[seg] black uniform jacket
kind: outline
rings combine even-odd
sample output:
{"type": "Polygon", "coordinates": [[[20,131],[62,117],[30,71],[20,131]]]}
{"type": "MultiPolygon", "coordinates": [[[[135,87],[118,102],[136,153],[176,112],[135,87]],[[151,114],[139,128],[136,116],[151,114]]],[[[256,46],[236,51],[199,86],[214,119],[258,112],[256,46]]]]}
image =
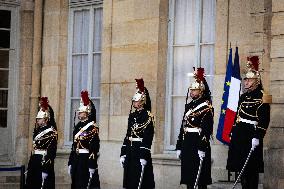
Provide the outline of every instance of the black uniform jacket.
{"type": "Polygon", "coordinates": [[[125,156],[124,170],[124,174],[123,187],[129,189],[134,189],[138,188],[139,181],[141,173],[141,168],[140,159],[146,159],[147,163],[144,170],[144,174],[141,188],[146,189],[151,189],[155,188],[155,186],[153,170],[151,154],[151,147],[154,134],[154,118],[150,111],[144,109],[134,112],[129,114],[128,123],[128,127],[126,135],[124,139],[123,145],[121,149],[121,156],[125,156]]]}
{"type": "Polygon", "coordinates": [[[212,184],[211,173],[211,150],[209,141],[213,131],[213,117],[214,111],[209,101],[207,101],[202,98],[196,100],[192,100],[189,104],[185,104],[185,109],[184,116],[180,130],[177,142],[176,149],[181,151],[181,184],[186,184],[192,186],[194,185],[198,170],[199,166],[200,158],[199,160],[198,150],[204,151],[205,155],[202,166],[201,174],[198,182],[204,185],[212,184]],[[192,128],[194,131],[198,130],[198,132],[192,132],[192,128]]]}
{"type": "Polygon", "coordinates": [[[95,169],[95,172],[91,181],[91,188],[99,188],[100,186],[98,171],[97,169],[98,167],[97,161],[99,153],[100,144],[99,133],[99,129],[95,121],[96,110],[92,102],[90,100],[91,104],[91,112],[89,115],[87,120],[83,122],[81,121],[76,124],[74,128],[73,135],[73,142],[71,152],[69,158],[68,165],[71,165],[71,172],[72,184],[71,189],[83,188],[87,188],[89,181],[89,169],[95,169]],[[81,153],[82,150],[87,151],[87,153],[81,153]]]}
{"type": "Polygon", "coordinates": [[[270,105],[267,103],[263,103],[263,93],[260,87],[248,93],[244,93],[240,98],[236,117],[235,124],[232,129],[231,134],[231,141],[229,147],[228,157],[227,164],[227,168],[231,171],[241,171],[247,157],[251,148],[252,140],[254,137],[260,140],[259,146],[253,151],[249,161],[247,165],[246,170],[254,170],[258,172],[263,172],[263,137],[264,137],[269,124],[270,118],[270,105]]]}

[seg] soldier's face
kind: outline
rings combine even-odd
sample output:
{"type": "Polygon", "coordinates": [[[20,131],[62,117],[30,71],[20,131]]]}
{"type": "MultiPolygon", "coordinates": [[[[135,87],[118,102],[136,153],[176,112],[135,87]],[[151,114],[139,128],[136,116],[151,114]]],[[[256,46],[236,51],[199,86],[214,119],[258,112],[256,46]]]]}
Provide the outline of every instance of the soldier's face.
{"type": "Polygon", "coordinates": [[[82,121],[87,119],[88,114],[85,112],[79,112],[78,117],[79,120],[82,121]]]}
{"type": "Polygon", "coordinates": [[[138,101],[133,101],[133,107],[136,109],[141,109],[143,106],[142,102],[140,100],[138,101]]]}
{"type": "Polygon", "coordinates": [[[190,92],[190,97],[194,100],[199,98],[201,94],[201,90],[197,89],[191,89],[190,92]]]}
{"type": "Polygon", "coordinates": [[[41,126],[45,126],[47,121],[46,119],[42,118],[38,118],[37,120],[36,118],[37,125],[41,127],[41,126]]]}
{"type": "Polygon", "coordinates": [[[256,88],[257,79],[251,78],[248,78],[244,79],[244,86],[245,90],[252,90],[256,88]]]}

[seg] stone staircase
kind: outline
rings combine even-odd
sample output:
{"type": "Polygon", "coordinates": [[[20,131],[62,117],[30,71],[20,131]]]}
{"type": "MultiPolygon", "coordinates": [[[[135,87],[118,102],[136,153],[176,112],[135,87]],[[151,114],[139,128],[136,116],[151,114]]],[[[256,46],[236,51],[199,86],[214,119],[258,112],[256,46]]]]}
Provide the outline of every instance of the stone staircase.
{"type": "MultiPolygon", "coordinates": [[[[20,189],[20,173],[18,172],[0,172],[0,189],[20,189]]],[[[65,181],[67,180],[62,176],[56,176],[56,189],[69,189],[71,188],[69,180],[65,181]]],[[[208,185],[208,189],[231,189],[233,185],[233,183],[232,182],[228,183],[229,182],[216,182],[209,186],[208,185]]],[[[102,183],[101,186],[102,189],[120,189],[123,187],[119,186],[115,186],[102,183]]],[[[180,186],[176,186],[178,187],[174,189],[186,189],[186,186],[182,185],[180,186]]],[[[241,185],[239,182],[238,185],[234,188],[237,189],[241,189],[241,185]]],[[[262,183],[261,185],[260,183],[258,189],[263,189],[262,183]]],[[[156,188],[159,189],[158,185],[156,188]]]]}

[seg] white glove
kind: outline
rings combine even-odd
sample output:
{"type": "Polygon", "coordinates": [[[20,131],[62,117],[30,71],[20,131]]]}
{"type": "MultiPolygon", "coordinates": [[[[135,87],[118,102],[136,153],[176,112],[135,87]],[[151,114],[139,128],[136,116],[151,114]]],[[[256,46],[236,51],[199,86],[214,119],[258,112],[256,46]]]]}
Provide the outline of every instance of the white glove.
{"type": "Polygon", "coordinates": [[[176,152],[176,156],[179,160],[181,156],[181,150],[177,150],[176,152]]]}
{"type": "Polygon", "coordinates": [[[121,156],[120,159],[120,164],[122,168],[124,167],[125,157],[127,156],[123,155],[125,156],[121,156]]]}
{"type": "Polygon", "coordinates": [[[145,166],[147,163],[148,162],[144,159],[140,159],[141,166],[145,166]]]}
{"type": "Polygon", "coordinates": [[[45,180],[47,178],[48,174],[44,172],[42,172],[42,180],[45,180]]]}
{"type": "Polygon", "coordinates": [[[71,176],[71,165],[69,165],[68,168],[68,175],[71,176]]]}
{"type": "Polygon", "coordinates": [[[95,169],[93,169],[89,168],[89,172],[91,179],[95,171],[95,169]]]}
{"type": "Polygon", "coordinates": [[[253,151],[259,144],[259,139],[255,138],[253,138],[252,141],[252,145],[253,151]]]}
{"type": "Polygon", "coordinates": [[[203,151],[198,150],[198,154],[200,159],[203,159],[205,156],[205,152],[203,151]]]}

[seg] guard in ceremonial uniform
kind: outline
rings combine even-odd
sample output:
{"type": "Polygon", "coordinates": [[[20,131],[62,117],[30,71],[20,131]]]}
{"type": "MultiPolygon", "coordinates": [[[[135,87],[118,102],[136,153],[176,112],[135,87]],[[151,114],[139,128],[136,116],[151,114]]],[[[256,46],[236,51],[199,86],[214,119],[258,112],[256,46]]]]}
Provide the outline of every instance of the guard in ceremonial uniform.
{"type": "Polygon", "coordinates": [[[26,189],[54,189],[55,187],[54,160],[56,156],[57,144],[57,138],[58,138],[56,125],[54,117],[54,113],[52,109],[48,104],[48,97],[41,97],[40,102],[40,109],[36,117],[36,122],[33,135],[33,150],[28,164],[26,184],[26,189]]]}
{"type": "Polygon", "coordinates": [[[151,147],[154,134],[154,118],[151,112],[151,104],[150,97],[148,91],[144,85],[143,79],[136,79],[136,85],[137,91],[132,99],[132,104],[136,111],[132,112],[132,105],[130,112],[128,120],[128,127],[127,131],[121,150],[120,161],[121,165],[124,169],[123,187],[127,189],[137,189],[140,184],[141,189],[151,189],[155,188],[153,169],[151,154],[151,147]]]}
{"type": "Polygon", "coordinates": [[[81,91],[81,100],[79,109],[77,110],[79,122],[74,126],[73,137],[73,142],[68,164],[68,172],[70,175],[72,180],[71,189],[100,189],[100,185],[97,160],[98,160],[100,144],[99,135],[99,129],[96,123],[96,110],[93,102],[89,99],[87,91],[81,91]]]}
{"type": "Polygon", "coordinates": [[[197,185],[199,189],[206,189],[208,185],[212,183],[211,174],[211,150],[209,141],[213,131],[213,116],[214,112],[213,108],[211,104],[211,93],[209,89],[208,85],[204,77],[204,69],[199,67],[195,73],[195,81],[189,86],[188,92],[190,89],[190,96],[193,100],[187,104],[188,94],[187,95],[184,114],[181,127],[176,146],[177,153],[177,157],[181,159],[181,179],[180,184],[186,184],[188,189],[193,189],[196,181],[201,160],[202,158],[201,170],[198,181],[197,185]]]}
{"type": "Polygon", "coordinates": [[[232,129],[231,134],[231,140],[229,148],[227,163],[227,169],[233,172],[240,172],[244,165],[250,151],[253,150],[243,174],[241,176],[242,189],[257,189],[258,187],[259,173],[264,171],[263,154],[263,140],[270,121],[270,104],[271,99],[269,95],[264,94],[262,85],[260,79],[260,75],[258,71],[259,63],[258,56],[248,57],[248,71],[245,76],[244,81],[244,85],[245,93],[241,95],[238,106],[237,115],[236,114],[235,124],[232,129]]]}

